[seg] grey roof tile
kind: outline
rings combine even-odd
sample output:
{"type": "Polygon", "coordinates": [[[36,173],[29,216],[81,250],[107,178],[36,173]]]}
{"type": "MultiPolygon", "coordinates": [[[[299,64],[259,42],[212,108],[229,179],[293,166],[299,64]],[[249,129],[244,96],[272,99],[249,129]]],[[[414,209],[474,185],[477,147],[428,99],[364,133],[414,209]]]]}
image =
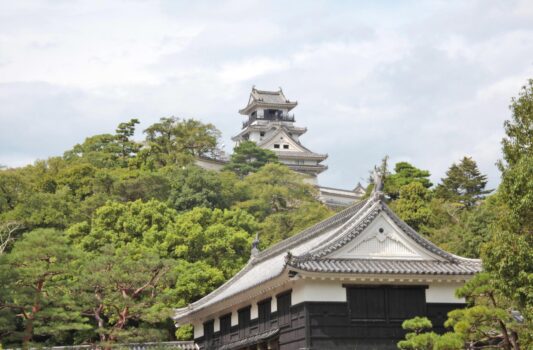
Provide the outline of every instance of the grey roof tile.
{"type": "Polygon", "coordinates": [[[288,262],[288,266],[301,270],[311,272],[373,274],[413,274],[436,275],[470,275],[481,271],[481,263],[477,261],[473,261],[468,263],[463,262],[459,263],[442,261],[412,260],[358,259],[318,259],[316,260],[297,260],[288,262]]]}

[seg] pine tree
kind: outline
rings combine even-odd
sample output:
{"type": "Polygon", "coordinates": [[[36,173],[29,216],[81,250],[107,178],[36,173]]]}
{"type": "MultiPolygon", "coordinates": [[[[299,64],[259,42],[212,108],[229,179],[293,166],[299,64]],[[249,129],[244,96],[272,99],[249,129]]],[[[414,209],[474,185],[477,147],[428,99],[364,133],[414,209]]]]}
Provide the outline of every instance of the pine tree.
{"type": "Polygon", "coordinates": [[[230,160],[225,167],[226,170],[232,171],[242,177],[258,170],[267,163],[277,163],[278,159],[275,153],[271,151],[263,149],[258,146],[252,141],[244,141],[234,148],[234,152],[231,156],[230,160]]]}
{"type": "Polygon", "coordinates": [[[71,330],[81,330],[90,328],[76,306],[69,287],[73,277],[73,264],[78,256],[76,250],[70,246],[61,232],[51,229],[38,229],[25,234],[22,239],[16,242],[11,252],[2,256],[4,260],[0,261],[0,311],[10,311],[4,317],[15,317],[20,319],[23,329],[19,334],[13,329],[9,330],[11,338],[22,343],[23,347],[27,349],[34,336],[39,335],[44,336],[59,335],[71,330]]]}
{"type": "Polygon", "coordinates": [[[480,172],[475,161],[469,157],[464,157],[458,164],[454,163],[446,173],[446,177],[442,179],[442,183],[437,186],[436,191],[436,196],[447,200],[460,203],[467,208],[471,208],[484,198],[489,193],[493,190],[486,190],[487,177],[480,172]]]}

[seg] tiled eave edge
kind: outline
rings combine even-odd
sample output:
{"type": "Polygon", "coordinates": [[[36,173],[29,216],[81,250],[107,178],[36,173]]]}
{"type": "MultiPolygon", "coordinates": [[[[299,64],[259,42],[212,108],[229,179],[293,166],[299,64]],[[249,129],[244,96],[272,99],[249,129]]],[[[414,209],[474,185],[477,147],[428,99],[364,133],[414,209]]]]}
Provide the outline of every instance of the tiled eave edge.
{"type": "Polygon", "coordinates": [[[238,110],[240,114],[246,114],[248,113],[255,108],[260,107],[267,108],[271,108],[288,109],[289,111],[296,107],[298,103],[297,102],[277,103],[271,103],[258,101],[254,101],[242,109],[238,110]]]}
{"type": "Polygon", "coordinates": [[[473,278],[475,276],[471,274],[456,275],[404,274],[359,274],[310,272],[291,267],[289,270],[297,273],[297,275],[291,279],[296,280],[301,279],[305,280],[326,281],[339,281],[347,283],[368,284],[389,284],[393,283],[398,284],[412,284],[429,283],[433,284],[438,283],[464,283],[473,278]]]}
{"type": "Polygon", "coordinates": [[[322,161],[328,158],[328,154],[322,154],[303,152],[296,152],[288,154],[284,154],[287,152],[281,151],[274,151],[278,157],[278,158],[283,159],[301,159],[303,158],[313,160],[320,160],[322,161]]]}
{"type": "Polygon", "coordinates": [[[197,309],[191,309],[189,313],[179,315],[179,311],[183,310],[187,311],[188,308],[178,309],[178,314],[173,319],[178,324],[184,324],[189,323],[194,320],[198,320],[202,321],[217,315],[222,315],[228,312],[229,309],[235,309],[250,304],[251,299],[252,300],[264,298],[269,295],[274,295],[288,288],[286,285],[294,282],[288,278],[287,270],[285,268],[280,274],[268,280],[264,281],[236,294],[220,300],[215,303],[202,306],[197,309]]]}

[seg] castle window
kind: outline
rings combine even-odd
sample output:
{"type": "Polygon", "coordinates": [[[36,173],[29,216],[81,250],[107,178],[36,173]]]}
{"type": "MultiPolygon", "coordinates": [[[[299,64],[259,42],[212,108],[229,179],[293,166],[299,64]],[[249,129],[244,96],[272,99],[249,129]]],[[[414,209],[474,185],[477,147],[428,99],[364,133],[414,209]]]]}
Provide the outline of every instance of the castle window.
{"type": "Polygon", "coordinates": [[[288,292],[281,294],[277,296],[277,304],[278,318],[278,322],[279,326],[289,324],[291,319],[290,306],[291,308],[291,291],[288,291],[288,292]]]}
{"type": "Polygon", "coordinates": [[[270,328],[271,308],[271,299],[267,299],[258,303],[258,322],[259,330],[262,331],[268,330],[270,328]]]}
{"type": "Polygon", "coordinates": [[[229,337],[231,333],[231,313],[220,317],[220,333],[221,337],[225,340],[229,340],[229,337]]]}
{"type": "Polygon", "coordinates": [[[274,144],[274,148],[277,149],[281,148],[280,147],[280,145],[278,144],[274,144]]]}
{"type": "Polygon", "coordinates": [[[203,324],[204,336],[207,341],[209,341],[213,339],[214,331],[214,320],[209,320],[203,324]]]}
{"type": "Polygon", "coordinates": [[[350,316],[352,321],[361,321],[365,322],[370,321],[380,321],[384,322],[397,321],[402,321],[425,313],[425,286],[408,286],[404,287],[392,286],[347,286],[347,297],[350,316]]]}
{"type": "Polygon", "coordinates": [[[242,340],[247,334],[247,332],[249,327],[251,314],[251,306],[249,306],[238,311],[238,324],[239,336],[242,340]]]}
{"type": "Polygon", "coordinates": [[[260,132],[260,136],[263,137],[265,136],[265,132],[260,132]]]}
{"type": "Polygon", "coordinates": [[[283,149],[289,149],[289,145],[288,144],[284,144],[283,147],[283,149]]]}

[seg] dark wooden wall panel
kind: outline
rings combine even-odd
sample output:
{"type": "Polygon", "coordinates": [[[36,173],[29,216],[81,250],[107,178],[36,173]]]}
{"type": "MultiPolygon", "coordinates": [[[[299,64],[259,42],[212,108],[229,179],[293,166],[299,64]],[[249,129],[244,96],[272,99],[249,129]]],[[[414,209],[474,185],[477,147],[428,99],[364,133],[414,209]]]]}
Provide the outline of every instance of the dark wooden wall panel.
{"type": "MultiPolygon", "coordinates": [[[[347,302],[309,302],[290,306],[290,321],[280,326],[279,339],[279,350],[298,350],[302,349],[319,350],[329,349],[342,350],[391,349],[396,349],[396,343],[404,337],[405,333],[401,328],[401,320],[396,320],[369,322],[363,322],[351,319],[347,302]]],[[[432,321],[435,331],[441,333],[445,331],[443,324],[447,317],[447,313],[451,310],[464,307],[462,303],[427,303],[425,307],[425,315],[432,321]]],[[[229,335],[222,339],[220,332],[215,332],[212,339],[208,344],[203,336],[195,340],[202,350],[208,350],[215,349],[222,345],[239,340],[239,331],[238,326],[232,326],[229,335]]],[[[249,327],[244,333],[250,335],[259,334],[259,324],[258,319],[249,320],[249,327]]],[[[277,313],[273,312],[266,328],[278,328],[278,322],[277,313]]]]}

